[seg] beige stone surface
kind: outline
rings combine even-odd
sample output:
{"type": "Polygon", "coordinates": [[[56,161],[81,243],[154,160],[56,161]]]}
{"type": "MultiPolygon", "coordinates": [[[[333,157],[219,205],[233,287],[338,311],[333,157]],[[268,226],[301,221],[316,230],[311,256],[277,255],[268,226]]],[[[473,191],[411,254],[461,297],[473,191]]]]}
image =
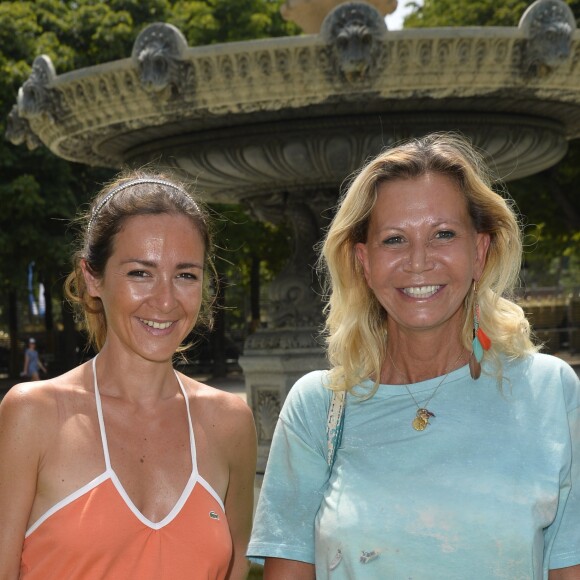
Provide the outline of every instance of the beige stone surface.
{"type": "MultiPolygon", "coordinates": [[[[319,32],[323,19],[337,6],[350,0],[287,0],[281,7],[280,12],[285,20],[292,21],[299,25],[306,34],[315,34],[319,32]]],[[[367,3],[375,7],[383,17],[394,12],[398,4],[397,0],[366,0],[367,3]]]]}

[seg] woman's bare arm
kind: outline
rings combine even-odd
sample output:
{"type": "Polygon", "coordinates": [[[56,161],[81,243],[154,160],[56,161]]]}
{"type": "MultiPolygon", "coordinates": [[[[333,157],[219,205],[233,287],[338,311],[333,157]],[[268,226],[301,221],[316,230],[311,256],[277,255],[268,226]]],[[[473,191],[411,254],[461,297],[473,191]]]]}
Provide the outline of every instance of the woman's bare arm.
{"type": "Polygon", "coordinates": [[[266,558],[264,572],[264,580],[315,580],[315,568],[313,564],[297,561],[278,558],[266,558]]]}
{"type": "Polygon", "coordinates": [[[40,416],[37,398],[26,386],[14,386],[7,394],[0,405],[0,580],[15,580],[19,579],[21,552],[31,508],[35,499],[40,452],[39,444],[43,422],[40,416]]]}
{"type": "Polygon", "coordinates": [[[245,555],[251,532],[254,500],[254,484],[256,469],[257,444],[255,426],[251,410],[240,398],[233,407],[227,417],[230,428],[228,428],[230,473],[227,493],[224,503],[233,544],[233,556],[228,575],[228,580],[242,580],[246,578],[249,570],[249,562],[245,555]]]}
{"type": "Polygon", "coordinates": [[[549,580],[580,580],[580,565],[570,567],[555,569],[549,571],[549,580]]]}

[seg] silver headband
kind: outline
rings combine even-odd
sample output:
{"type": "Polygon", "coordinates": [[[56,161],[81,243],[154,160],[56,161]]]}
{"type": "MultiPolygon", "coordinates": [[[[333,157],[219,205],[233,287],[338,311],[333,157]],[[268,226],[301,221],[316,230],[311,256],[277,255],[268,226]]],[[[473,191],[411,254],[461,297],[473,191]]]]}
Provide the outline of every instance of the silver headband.
{"type": "Polygon", "coordinates": [[[89,233],[93,224],[104,206],[110,201],[110,199],[123,190],[136,185],[143,184],[155,184],[169,187],[181,193],[189,198],[198,211],[200,210],[195,202],[183,189],[172,183],[163,179],[149,178],[141,178],[128,181],[116,187],[105,196],[94,209],[89,220],[87,227],[87,233],[89,233]]]}

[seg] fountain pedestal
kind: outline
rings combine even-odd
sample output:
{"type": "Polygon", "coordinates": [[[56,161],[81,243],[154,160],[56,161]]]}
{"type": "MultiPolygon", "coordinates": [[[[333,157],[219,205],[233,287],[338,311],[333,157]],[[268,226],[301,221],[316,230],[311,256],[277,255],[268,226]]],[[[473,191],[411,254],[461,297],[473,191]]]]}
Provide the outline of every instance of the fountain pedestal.
{"type": "Polygon", "coordinates": [[[271,195],[266,202],[262,198],[246,199],[255,217],[275,223],[285,220],[292,226],[293,240],[293,249],[291,257],[283,270],[271,284],[269,290],[269,303],[267,311],[268,328],[261,329],[249,336],[244,345],[244,354],[240,360],[246,383],[247,399],[254,413],[258,438],[258,473],[264,472],[273,432],[282,403],[295,381],[307,372],[327,367],[322,340],[319,336],[322,325],[321,289],[314,271],[316,259],[315,246],[321,237],[322,229],[330,217],[328,208],[335,205],[336,195],[332,189],[292,195],[271,195]]]}
{"type": "Polygon", "coordinates": [[[327,364],[323,349],[313,341],[312,336],[317,332],[315,327],[273,331],[259,331],[250,337],[246,342],[244,354],[240,361],[245,376],[247,400],[253,411],[256,425],[258,441],[258,453],[257,474],[263,474],[265,469],[273,433],[281,406],[292,386],[300,377],[311,371],[326,368],[327,364]]]}

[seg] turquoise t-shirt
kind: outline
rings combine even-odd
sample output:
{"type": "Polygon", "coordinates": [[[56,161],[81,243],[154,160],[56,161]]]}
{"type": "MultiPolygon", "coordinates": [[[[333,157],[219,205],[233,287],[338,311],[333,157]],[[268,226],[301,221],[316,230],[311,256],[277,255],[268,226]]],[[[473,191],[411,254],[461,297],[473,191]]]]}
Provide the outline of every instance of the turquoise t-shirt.
{"type": "MultiPolygon", "coordinates": [[[[374,396],[366,401],[348,394],[344,430],[330,479],[326,459],[326,422],[331,393],[325,387],[326,371],[315,371],[299,380],[286,399],[273,439],[248,553],[252,557],[276,557],[315,563],[317,580],[364,579],[547,579],[548,569],[580,564],[580,380],[565,362],[544,354],[505,364],[502,393],[495,379],[484,374],[477,382],[471,379],[467,365],[451,373],[428,405],[435,414],[425,431],[416,431],[410,426],[418,408],[403,385],[381,385],[374,396]]],[[[409,386],[418,404],[424,404],[441,380],[436,378],[409,386]]]]}

